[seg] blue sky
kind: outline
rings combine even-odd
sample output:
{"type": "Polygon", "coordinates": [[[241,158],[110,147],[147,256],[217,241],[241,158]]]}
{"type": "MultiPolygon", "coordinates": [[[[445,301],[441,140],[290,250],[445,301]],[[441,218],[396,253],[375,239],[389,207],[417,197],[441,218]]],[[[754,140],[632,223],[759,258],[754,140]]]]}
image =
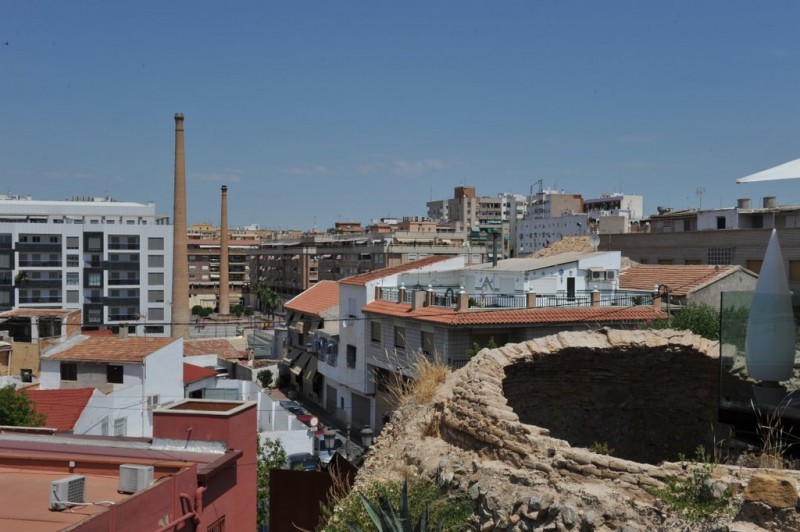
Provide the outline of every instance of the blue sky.
{"type": "Polygon", "coordinates": [[[590,197],[613,191],[644,195],[647,214],[660,205],[682,208],[732,206],[737,198],[776,195],[779,203],[800,203],[800,180],[735,185],[735,178],[800,157],[800,2],[788,1],[404,1],[348,0],[264,2],[146,1],[0,1],[0,193],[30,194],[39,199],[62,199],[77,195],[110,195],[119,201],[155,201],[161,214],[171,214],[175,112],[185,113],[190,222],[219,222],[219,186],[228,184],[230,224],[283,228],[329,227],[337,220],[367,221],[384,216],[425,215],[425,201],[450,197],[454,186],[473,184],[481,195],[529,191],[534,182],[590,197]]]}

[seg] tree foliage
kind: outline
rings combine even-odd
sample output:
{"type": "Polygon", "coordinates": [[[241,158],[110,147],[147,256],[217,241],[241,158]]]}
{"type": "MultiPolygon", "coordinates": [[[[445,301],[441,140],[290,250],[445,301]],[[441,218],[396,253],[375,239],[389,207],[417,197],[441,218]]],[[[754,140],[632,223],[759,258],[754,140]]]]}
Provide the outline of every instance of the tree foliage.
{"type": "Polygon", "coordinates": [[[36,411],[27,393],[23,392],[18,393],[13,385],[8,385],[0,388],[0,425],[35,427],[44,425],[46,420],[45,416],[41,413],[36,411]]]}
{"type": "Polygon", "coordinates": [[[268,315],[272,318],[276,309],[278,308],[279,302],[278,294],[264,282],[259,282],[256,287],[256,294],[258,298],[261,311],[266,311],[268,315]]]}
{"type": "Polygon", "coordinates": [[[495,341],[494,336],[491,336],[486,344],[482,346],[479,342],[473,342],[472,347],[467,349],[465,353],[468,357],[472,358],[473,357],[484,348],[493,349],[498,347],[495,341]]]}
{"type": "Polygon", "coordinates": [[[262,388],[267,389],[272,385],[273,381],[273,373],[270,369],[266,369],[261,371],[257,375],[257,379],[262,388]]]}
{"type": "Polygon", "coordinates": [[[720,314],[716,309],[704,304],[697,304],[695,303],[677,311],[671,316],[670,320],[658,320],[653,323],[652,327],[658,329],[673,328],[671,329],[688,330],[710,340],[718,340],[720,329],[720,314]]]}
{"type": "Polygon", "coordinates": [[[264,439],[263,446],[259,437],[257,449],[257,502],[258,506],[257,517],[257,530],[262,530],[262,526],[269,524],[269,502],[270,497],[269,482],[270,470],[275,469],[280,469],[285,464],[287,456],[284,448],[279,440],[264,439]]]}

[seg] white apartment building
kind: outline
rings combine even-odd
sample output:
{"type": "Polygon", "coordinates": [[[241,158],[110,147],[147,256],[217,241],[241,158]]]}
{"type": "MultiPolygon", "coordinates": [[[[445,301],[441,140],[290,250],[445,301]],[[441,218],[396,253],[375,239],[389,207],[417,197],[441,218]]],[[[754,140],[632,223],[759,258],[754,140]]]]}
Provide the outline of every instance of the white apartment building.
{"type": "Polygon", "coordinates": [[[564,237],[587,234],[588,228],[588,216],[583,211],[583,198],[578,194],[569,194],[548,189],[543,189],[531,196],[528,203],[525,218],[516,222],[516,256],[528,255],[548,246],[564,237]]]}
{"type": "Polygon", "coordinates": [[[173,228],[168,217],[157,215],[155,203],[144,204],[114,201],[107,197],[97,198],[89,197],[63,201],[38,201],[28,197],[0,195],[0,311],[15,308],[65,309],[81,309],[83,329],[117,329],[121,323],[127,324],[132,335],[170,336],[173,228]]]}

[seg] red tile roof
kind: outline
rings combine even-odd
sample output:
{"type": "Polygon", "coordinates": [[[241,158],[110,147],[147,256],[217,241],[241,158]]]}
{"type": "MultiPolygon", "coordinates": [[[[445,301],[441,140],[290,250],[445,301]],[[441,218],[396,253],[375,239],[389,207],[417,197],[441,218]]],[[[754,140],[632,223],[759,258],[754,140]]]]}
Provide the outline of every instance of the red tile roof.
{"type": "Polygon", "coordinates": [[[81,311],[77,309],[43,309],[27,308],[25,309],[14,309],[3,312],[0,313],[0,318],[21,317],[37,317],[41,316],[48,317],[65,317],[76,313],[80,314],[81,311]]]}
{"type": "Polygon", "coordinates": [[[190,356],[207,355],[212,354],[230,360],[235,360],[246,357],[246,353],[235,348],[228,340],[222,339],[200,339],[196,340],[190,340],[184,341],[184,348],[183,352],[184,356],[190,356]]]}
{"type": "Polygon", "coordinates": [[[286,309],[301,313],[320,317],[323,312],[333,307],[338,307],[339,303],[339,286],[338,282],[332,281],[320,281],[302,293],[290,300],[284,305],[286,309]]]}
{"type": "Polygon", "coordinates": [[[198,366],[193,364],[183,363],[183,380],[184,384],[193,383],[208,378],[217,376],[217,372],[215,370],[198,366]]]}
{"type": "Polygon", "coordinates": [[[690,293],[711,283],[719,280],[738,271],[742,271],[750,275],[754,275],[738,266],[690,265],[652,265],[636,264],[621,272],[619,281],[621,290],[636,290],[653,291],[655,286],[660,284],[669,286],[672,295],[678,297],[686,296],[690,293]]]}
{"type": "Polygon", "coordinates": [[[343,284],[365,286],[368,282],[392,275],[405,272],[446,260],[454,258],[454,256],[431,256],[426,258],[396,266],[384,268],[361,274],[355,275],[338,281],[343,284]]]}
{"type": "Polygon", "coordinates": [[[152,338],[130,337],[126,338],[102,337],[88,337],[76,345],[68,348],[49,357],[54,360],[95,361],[118,362],[140,362],[150,355],[176,341],[171,338],[152,338]]]}
{"type": "Polygon", "coordinates": [[[31,400],[35,409],[46,416],[45,427],[54,428],[61,432],[72,431],[94,392],[95,388],[83,388],[80,389],[36,390],[32,389],[24,391],[31,400]]]}
{"type": "Polygon", "coordinates": [[[375,301],[364,307],[363,312],[396,317],[402,317],[427,322],[453,326],[571,323],[579,322],[594,323],[604,323],[639,321],[649,321],[666,317],[666,313],[651,306],[617,307],[608,306],[592,307],[565,307],[524,309],[460,310],[437,307],[424,307],[413,312],[410,305],[384,301],[375,301]]]}

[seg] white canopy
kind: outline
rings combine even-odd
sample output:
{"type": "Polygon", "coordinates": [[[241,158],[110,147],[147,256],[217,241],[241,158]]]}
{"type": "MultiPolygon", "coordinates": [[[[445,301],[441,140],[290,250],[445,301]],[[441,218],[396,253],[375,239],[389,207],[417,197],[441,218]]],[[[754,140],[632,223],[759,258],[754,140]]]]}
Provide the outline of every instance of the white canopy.
{"type": "Polygon", "coordinates": [[[737,184],[754,182],[778,180],[800,178],[800,158],[792,161],[758,172],[748,176],[742,177],[736,180],[737,184]]]}

